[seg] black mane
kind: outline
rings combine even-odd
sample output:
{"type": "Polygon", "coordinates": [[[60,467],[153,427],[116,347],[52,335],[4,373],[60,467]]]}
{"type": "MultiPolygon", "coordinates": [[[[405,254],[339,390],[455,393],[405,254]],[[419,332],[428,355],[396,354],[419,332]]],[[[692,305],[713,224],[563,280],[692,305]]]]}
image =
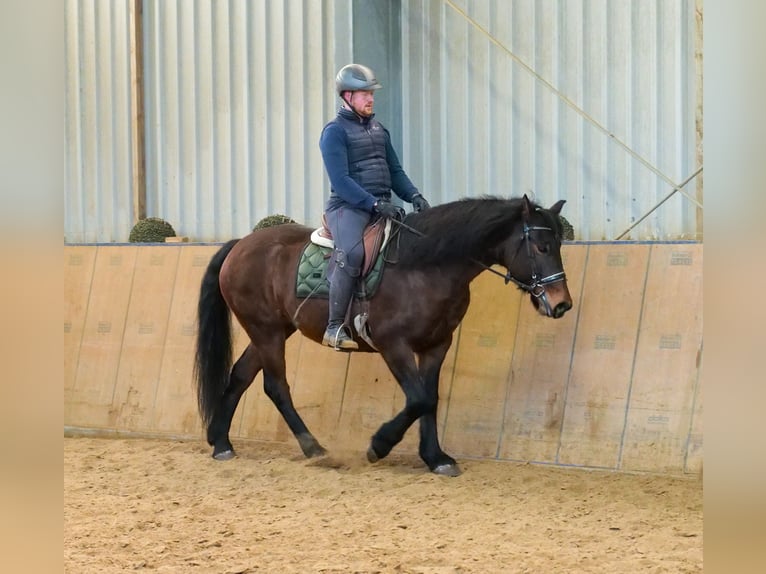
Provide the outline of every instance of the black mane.
{"type": "MultiPolygon", "coordinates": [[[[403,267],[420,267],[453,262],[470,258],[482,259],[488,250],[502,241],[509,235],[515,223],[521,218],[524,205],[524,198],[506,198],[486,196],[477,198],[467,198],[435,206],[421,213],[409,213],[403,223],[423,233],[422,238],[405,228],[400,228],[398,235],[394,240],[388,259],[403,267]]],[[[560,223],[549,212],[541,210],[545,215],[546,222],[560,232],[560,223]]],[[[533,208],[540,207],[532,203],[533,208]]]]}

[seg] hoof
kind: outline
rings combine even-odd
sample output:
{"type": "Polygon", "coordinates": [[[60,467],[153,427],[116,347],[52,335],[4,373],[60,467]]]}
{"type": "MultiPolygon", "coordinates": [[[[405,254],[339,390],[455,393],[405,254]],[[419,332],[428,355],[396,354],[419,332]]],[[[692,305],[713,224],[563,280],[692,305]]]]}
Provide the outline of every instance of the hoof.
{"type": "Polygon", "coordinates": [[[327,453],[326,449],[320,445],[313,435],[304,433],[296,437],[301,448],[306,458],[312,458],[326,455],[327,453]]]}
{"type": "Polygon", "coordinates": [[[313,446],[309,449],[304,451],[304,455],[308,458],[312,458],[324,456],[327,454],[327,450],[323,447],[317,443],[317,444],[313,446]]]}
{"type": "Polygon", "coordinates": [[[215,460],[222,461],[233,459],[236,455],[234,451],[229,449],[223,451],[215,453],[212,456],[215,460]]]}
{"type": "Polygon", "coordinates": [[[366,454],[368,462],[373,463],[377,462],[379,459],[378,455],[376,453],[372,447],[371,445],[368,449],[366,454]]]}
{"type": "Polygon", "coordinates": [[[433,468],[432,471],[434,473],[443,476],[456,477],[461,475],[461,471],[458,465],[456,464],[441,464],[433,468]]]}

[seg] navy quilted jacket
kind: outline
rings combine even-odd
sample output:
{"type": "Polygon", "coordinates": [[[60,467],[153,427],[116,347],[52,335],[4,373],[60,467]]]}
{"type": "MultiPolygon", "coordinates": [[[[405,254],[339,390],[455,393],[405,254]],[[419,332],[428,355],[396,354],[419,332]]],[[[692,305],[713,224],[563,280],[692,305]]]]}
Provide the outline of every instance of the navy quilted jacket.
{"type": "Polygon", "coordinates": [[[379,199],[390,199],[392,191],[408,203],[418,191],[403,169],[393,148],[388,130],[372,116],[368,118],[359,118],[354,112],[341,108],[337,116],[324,127],[320,139],[320,148],[331,186],[331,194],[325,207],[328,211],[344,205],[372,212],[374,203],[379,199]]]}

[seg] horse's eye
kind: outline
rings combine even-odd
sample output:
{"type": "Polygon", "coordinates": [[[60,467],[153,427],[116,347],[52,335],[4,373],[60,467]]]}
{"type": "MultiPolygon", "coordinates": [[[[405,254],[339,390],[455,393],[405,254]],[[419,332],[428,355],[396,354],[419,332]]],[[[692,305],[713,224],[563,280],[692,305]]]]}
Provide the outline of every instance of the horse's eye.
{"type": "Polygon", "coordinates": [[[538,251],[542,254],[546,254],[550,252],[550,247],[548,243],[544,243],[542,244],[538,244],[537,247],[538,251]]]}

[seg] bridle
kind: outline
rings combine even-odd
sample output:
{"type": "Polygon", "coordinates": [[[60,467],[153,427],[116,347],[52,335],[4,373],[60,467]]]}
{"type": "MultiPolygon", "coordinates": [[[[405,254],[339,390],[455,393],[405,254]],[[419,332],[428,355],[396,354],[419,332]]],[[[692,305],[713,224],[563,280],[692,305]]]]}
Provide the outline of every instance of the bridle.
{"type": "MultiPolygon", "coordinates": [[[[564,270],[539,279],[538,275],[536,261],[534,253],[532,249],[530,231],[546,231],[555,232],[552,228],[544,226],[529,226],[525,221],[520,244],[509,265],[505,274],[498,271],[478,260],[471,258],[472,261],[484,269],[503,278],[506,285],[510,282],[537,299],[542,304],[547,316],[552,316],[553,312],[547,297],[545,286],[566,280],[566,276],[564,270]],[[520,251],[522,243],[526,245],[527,257],[531,260],[532,272],[531,283],[526,283],[517,279],[511,275],[510,266],[520,251]]],[[[394,223],[421,237],[426,237],[423,233],[400,221],[393,219],[394,223]]]]}
{"type": "MultiPolygon", "coordinates": [[[[564,270],[541,278],[538,277],[536,261],[531,245],[530,231],[549,231],[553,233],[553,229],[543,226],[529,226],[525,221],[521,241],[525,244],[528,258],[531,260],[532,272],[531,283],[525,283],[513,277],[510,271],[510,264],[505,275],[479,262],[484,268],[504,278],[506,284],[511,282],[537,299],[543,305],[547,315],[552,317],[552,310],[544,286],[566,280],[566,276],[564,270]]],[[[521,247],[521,243],[511,262],[512,264],[521,247]]]]}

